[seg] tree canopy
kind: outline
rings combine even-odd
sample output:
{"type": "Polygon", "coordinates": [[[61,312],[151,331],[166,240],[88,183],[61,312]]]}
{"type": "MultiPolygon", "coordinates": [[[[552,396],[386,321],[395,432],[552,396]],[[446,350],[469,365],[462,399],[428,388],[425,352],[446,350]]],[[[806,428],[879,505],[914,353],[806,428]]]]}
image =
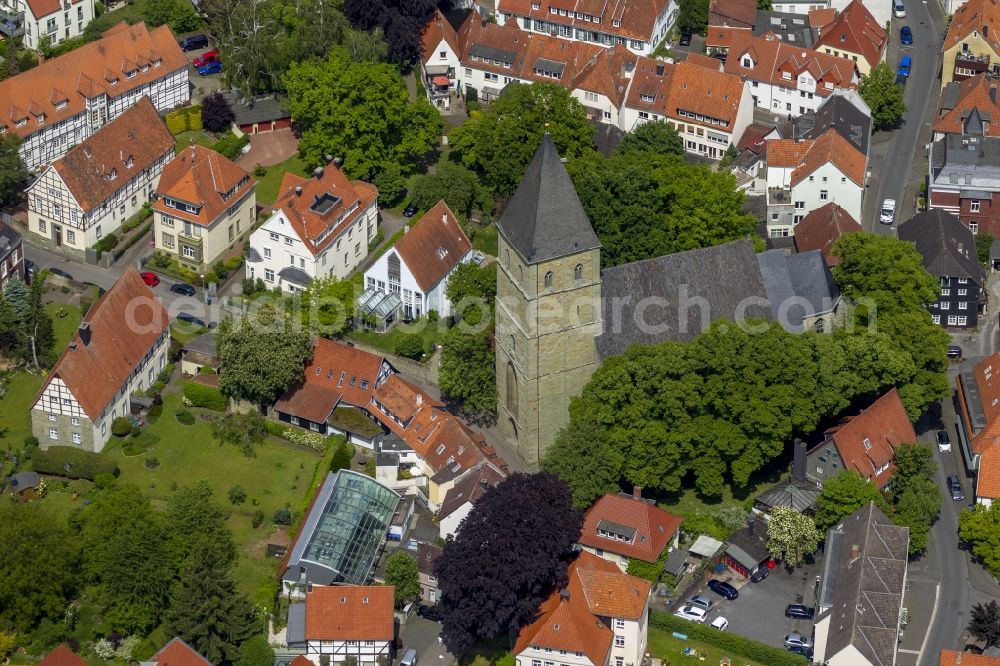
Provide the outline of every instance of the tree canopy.
{"type": "Polygon", "coordinates": [[[993,576],[1000,576],[1000,504],[995,503],[988,508],[978,503],[972,510],[963,511],[959,520],[959,537],[970,546],[971,552],[993,576]]]}
{"type": "Polygon", "coordinates": [[[408,602],[419,598],[421,591],[417,564],[413,556],[404,550],[398,550],[387,558],[384,575],[385,585],[391,585],[395,587],[394,594],[396,607],[401,607],[408,602]]]}
{"type": "Polygon", "coordinates": [[[312,358],[312,340],[308,332],[270,307],[264,307],[253,316],[245,317],[237,323],[228,318],[222,321],[217,330],[217,350],[220,360],[219,389],[228,397],[261,405],[273,403],[291,384],[302,379],[304,367],[312,358]]]}
{"type": "Polygon", "coordinates": [[[651,121],[642,124],[624,135],[616,150],[617,154],[624,155],[634,152],[651,153],[657,155],[669,155],[684,156],[684,146],[683,141],[673,126],[665,121],[651,121]]]}
{"type": "Polygon", "coordinates": [[[19,201],[22,195],[25,183],[28,179],[30,174],[18,151],[22,142],[19,136],[12,132],[7,132],[0,136],[0,206],[8,206],[19,201]]]}
{"type": "Polygon", "coordinates": [[[443,199],[452,211],[467,220],[474,206],[480,199],[482,195],[478,177],[473,172],[461,165],[447,160],[437,166],[435,172],[420,175],[415,178],[412,194],[412,202],[420,209],[427,210],[443,199]]]}
{"type": "Polygon", "coordinates": [[[323,337],[334,338],[341,336],[352,328],[355,314],[355,284],[349,280],[338,280],[332,277],[313,279],[302,293],[300,302],[304,321],[312,331],[323,337]]]}
{"type": "Polygon", "coordinates": [[[876,129],[887,130],[896,127],[906,113],[907,109],[904,99],[903,87],[895,83],[896,76],[891,67],[885,62],[881,62],[866,75],[861,76],[858,89],[859,93],[871,110],[873,124],[876,129]]]}
{"type": "Polygon", "coordinates": [[[854,470],[844,470],[825,482],[822,491],[816,501],[814,518],[817,526],[823,534],[842,520],[873,500],[884,512],[890,512],[888,505],[875,486],[854,470]]]}
{"type": "Polygon", "coordinates": [[[353,26],[364,31],[379,29],[384,33],[388,49],[388,60],[408,68],[419,61],[422,55],[422,45],[421,36],[425,26],[431,18],[439,0],[344,0],[344,11],[353,26]]]}
{"type": "Polygon", "coordinates": [[[601,496],[618,491],[621,472],[624,462],[618,449],[610,445],[607,439],[606,431],[584,413],[573,419],[557,436],[547,455],[541,462],[542,469],[570,482],[573,506],[583,511],[601,496]]]}
{"type": "Polygon", "coordinates": [[[910,528],[909,553],[915,554],[923,551],[927,546],[929,531],[939,512],[941,501],[941,496],[934,478],[936,467],[931,448],[925,444],[903,443],[894,451],[894,465],[890,493],[894,506],[893,520],[896,524],[910,528]]]}
{"type": "Polygon", "coordinates": [[[495,360],[492,336],[487,332],[466,331],[462,326],[456,326],[447,332],[442,343],[441,364],[439,378],[442,396],[460,401],[462,411],[475,420],[490,422],[496,415],[496,393],[495,360]]]}
{"type": "Polygon", "coordinates": [[[987,647],[1000,644],[1000,604],[995,600],[991,600],[984,604],[979,603],[972,607],[968,627],[969,632],[987,643],[987,647]]]}
{"type": "Polygon", "coordinates": [[[821,539],[821,535],[812,518],[791,507],[775,507],[771,513],[768,525],[768,549],[772,555],[783,560],[787,567],[794,567],[801,563],[807,555],[814,553],[821,539]]]}
{"type": "Polygon", "coordinates": [[[464,165],[478,172],[486,185],[499,195],[508,195],[514,192],[539,145],[544,131],[549,132],[560,155],[567,158],[575,158],[593,151],[592,135],[593,131],[582,105],[560,84],[533,83],[529,85],[507,86],[496,100],[485,110],[471,112],[469,120],[449,134],[450,144],[464,165]]]}
{"type": "Polygon", "coordinates": [[[391,168],[398,169],[402,177],[412,172],[416,162],[436,147],[442,124],[440,116],[424,98],[410,103],[406,84],[392,65],[352,62],[344,49],[333,49],[325,59],[293,63],[283,78],[289,97],[290,111],[303,132],[298,151],[309,166],[325,164],[327,155],[342,158],[344,171],[353,178],[371,180],[391,168]]]}
{"type": "Polygon", "coordinates": [[[0,355],[25,363],[33,371],[54,365],[57,355],[54,345],[53,323],[44,308],[45,282],[44,273],[35,279],[29,288],[18,279],[11,279],[7,281],[0,296],[0,355]]]}
{"type": "Polygon", "coordinates": [[[224,96],[218,92],[213,92],[203,98],[202,103],[202,120],[204,128],[211,132],[221,132],[229,128],[235,117],[233,110],[224,96]]]}
{"type": "Polygon", "coordinates": [[[753,232],[756,223],[753,216],[742,210],[744,194],[736,189],[733,174],[711,170],[706,165],[691,165],[681,157],[660,155],[636,149],[630,149],[607,160],[595,152],[569,163],[568,168],[581,202],[602,244],[601,261],[604,268],[681,251],[706,247],[745,237],[753,232]]]}
{"type": "Polygon", "coordinates": [[[453,655],[462,656],[477,639],[488,639],[516,630],[532,615],[549,592],[566,584],[566,568],[574,554],[573,545],[579,538],[583,515],[572,507],[569,489],[556,476],[544,472],[535,475],[514,474],[483,495],[460,526],[456,535],[449,536],[441,555],[435,562],[434,569],[442,595],[438,606],[441,611],[444,643],[453,655]]]}

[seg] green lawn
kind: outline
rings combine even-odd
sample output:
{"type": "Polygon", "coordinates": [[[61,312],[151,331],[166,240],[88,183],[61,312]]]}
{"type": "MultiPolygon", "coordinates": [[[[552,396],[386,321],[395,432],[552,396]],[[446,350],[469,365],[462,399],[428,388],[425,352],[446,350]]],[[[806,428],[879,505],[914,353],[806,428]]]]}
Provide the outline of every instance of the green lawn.
{"type": "Polygon", "coordinates": [[[190,426],[179,424],[174,415],[181,406],[181,394],[164,393],[164,413],[157,422],[148,426],[146,431],[161,438],[146,454],[127,458],[118,446],[107,452],[119,465],[121,472],[120,481],[137,484],[161,508],[179,486],[205,480],[214,487],[216,500],[232,512],[228,522],[241,556],[234,575],[244,593],[252,594],[264,576],[273,575],[278,561],[265,555],[266,543],[286,538],[282,528],[276,536],[271,518],[277,509],[290,505],[294,515],[304,507],[316,466],[320,459],[319,454],[269,440],[259,447],[254,458],[245,458],[236,448],[219,446],[212,440],[210,424],[200,419],[190,426]],[[244,504],[235,507],[228,502],[227,491],[233,485],[241,485],[249,496],[244,504]],[[266,516],[264,524],[256,530],[251,527],[252,514],[259,508],[266,516]],[[152,471],[144,466],[146,457],[155,457],[161,465],[152,471]]]}
{"type": "Polygon", "coordinates": [[[395,353],[395,343],[403,334],[416,333],[422,337],[425,354],[433,353],[433,345],[438,343],[445,334],[445,323],[443,319],[433,322],[424,317],[409,324],[400,323],[395,325],[387,332],[383,334],[365,330],[355,330],[348,333],[347,337],[390,353],[395,353]]]}
{"type": "Polygon", "coordinates": [[[79,326],[81,320],[81,316],[79,308],[72,305],[63,305],[56,303],[48,303],[45,307],[46,311],[52,319],[55,343],[54,348],[59,354],[66,347],[70,339],[79,326]],[[57,315],[64,310],[67,314],[61,317],[57,315]]]}
{"type": "Polygon", "coordinates": [[[484,228],[472,227],[472,244],[474,248],[492,256],[498,256],[498,230],[495,224],[493,222],[484,228]]]}
{"type": "Polygon", "coordinates": [[[199,145],[210,148],[215,145],[217,139],[206,132],[199,130],[190,130],[181,133],[175,136],[175,153],[179,153],[185,148],[189,146],[192,139],[199,145]]]}
{"type": "Polygon", "coordinates": [[[725,657],[729,657],[733,666],[765,666],[733,654],[728,654],[721,649],[693,640],[683,640],[673,637],[671,633],[661,629],[649,627],[648,632],[648,651],[655,657],[662,658],[664,666],[706,664],[710,666],[718,666],[725,657]],[[685,655],[683,651],[687,646],[697,651],[698,657],[685,655]],[[704,655],[704,663],[700,660],[704,655]]]}
{"type": "Polygon", "coordinates": [[[270,204],[274,202],[278,195],[278,191],[285,172],[290,172],[300,176],[306,176],[306,166],[299,156],[295,155],[284,162],[266,168],[265,176],[255,176],[258,180],[256,195],[257,201],[261,203],[270,204]]]}

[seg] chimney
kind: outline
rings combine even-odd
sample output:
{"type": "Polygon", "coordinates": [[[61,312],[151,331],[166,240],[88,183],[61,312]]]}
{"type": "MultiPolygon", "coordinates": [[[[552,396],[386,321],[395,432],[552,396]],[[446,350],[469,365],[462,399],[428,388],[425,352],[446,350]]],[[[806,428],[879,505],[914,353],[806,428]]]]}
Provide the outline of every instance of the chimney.
{"type": "Polygon", "coordinates": [[[754,534],[754,519],[750,518],[747,529],[748,531],[748,535],[753,536],[754,534]]]}
{"type": "Polygon", "coordinates": [[[643,487],[636,484],[633,488],[633,497],[637,499],[641,499],[642,497],[642,493],[643,487]]]}
{"type": "Polygon", "coordinates": [[[84,322],[80,324],[78,331],[81,343],[85,346],[89,346],[91,339],[91,330],[89,322],[84,322]]]}
{"type": "Polygon", "coordinates": [[[323,178],[324,174],[324,168],[322,167],[316,167],[314,170],[314,175],[317,180],[321,180],[323,178]]]}
{"type": "Polygon", "coordinates": [[[564,589],[560,591],[560,600],[562,601],[566,601],[568,602],[570,598],[570,593],[568,589],[564,589]]]}
{"type": "Polygon", "coordinates": [[[858,559],[860,554],[859,550],[859,546],[857,544],[853,544],[851,548],[851,555],[850,562],[854,562],[858,559]]]}
{"type": "Polygon", "coordinates": [[[338,169],[340,169],[343,161],[341,157],[334,157],[333,162],[334,166],[338,169]]]}
{"type": "Polygon", "coordinates": [[[806,444],[801,438],[794,438],[793,447],[792,480],[798,482],[806,482],[807,461],[806,450],[806,444]]]}
{"type": "Polygon", "coordinates": [[[332,155],[326,153],[325,158],[325,163],[328,164],[332,163],[334,159],[332,155]]]}
{"type": "Polygon", "coordinates": [[[297,185],[296,187],[295,185],[295,192],[296,196],[301,196],[302,192],[302,188],[301,185],[297,185]]]}
{"type": "Polygon", "coordinates": [[[657,62],[656,67],[656,75],[659,76],[663,76],[665,71],[665,67],[664,63],[660,62],[657,62]]]}
{"type": "Polygon", "coordinates": [[[442,223],[445,225],[449,224],[448,223],[448,218],[447,213],[442,213],[442,223]]]}

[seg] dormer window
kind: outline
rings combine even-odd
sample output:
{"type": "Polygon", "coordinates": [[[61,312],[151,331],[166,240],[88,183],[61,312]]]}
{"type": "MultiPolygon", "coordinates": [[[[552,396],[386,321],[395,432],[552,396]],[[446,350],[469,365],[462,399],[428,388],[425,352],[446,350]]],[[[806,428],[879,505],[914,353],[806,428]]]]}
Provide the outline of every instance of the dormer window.
{"type": "Polygon", "coordinates": [[[36,118],[37,122],[39,125],[43,125],[45,121],[45,115],[43,114],[39,114],[36,118]]]}
{"type": "Polygon", "coordinates": [[[612,24],[614,28],[619,28],[621,27],[621,23],[620,20],[614,20],[613,19],[612,24]]]}
{"type": "Polygon", "coordinates": [[[791,80],[791,73],[787,71],[783,71],[782,74],[782,78],[785,80],[791,80]]]}
{"type": "Polygon", "coordinates": [[[438,248],[437,253],[437,254],[440,259],[444,259],[447,255],[448,253],[446,249],[442,248],[438,248]]]}
{"type": "Polygon", "coordinates": [[[863,441],[864,448],[866,451],[871,449],[872,448],[872,444],[870,439],[866,437],[863,441]]]}
{"type": "Polygon", "coordinates": [[[641,101],[648,103],[652,103],[655,101],[655,97],[652,95],[644,94],[640,94],[640,97],[641,101]]]}
{"type": "Polygon", "coordinates": [[[129,156],[125,162],[126,169],[127,168],[132,168],[134,165],[134,161],[132,157],[133,156],[129,156]]]}
{"type": "Polygon", "coordinates": [[[742,56],[741,63],[742,67],[747,68],[752,68],[753,64],[751,58],[748,56],[742,56]]]}
{"type": "Polygon", "coordinates": [[[539,11],[540,9],[540,3],[536,2],[533,2],[531,6],[533,11],[539,11]]]}
{"type": "Polygon", "coordinates": [[[159,59],[157,59],[153,61],[153,67],[155,68],[160,66],[162,61],[159,59]]]}
{"type": "Polygon", "coordinates": [[[133,69],[133,70],[128,71],[125,73],[126,79],[130,79],[134,77],[136,75],[137,71],[138,70],[133,69]]]}
{"type": "Polygon", "coordinates": [[[25,117],[21,119],[15,121],[15,125],[16,127],[20,127],[26,124],[27,120],[25,117]]]}

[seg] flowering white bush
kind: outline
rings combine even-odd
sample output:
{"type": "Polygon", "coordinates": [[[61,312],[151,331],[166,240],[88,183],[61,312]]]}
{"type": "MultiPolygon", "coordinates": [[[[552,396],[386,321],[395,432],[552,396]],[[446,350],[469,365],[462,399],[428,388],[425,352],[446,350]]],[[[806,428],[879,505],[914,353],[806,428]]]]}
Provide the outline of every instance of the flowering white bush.
{"type": "Polygon", "coordinates": [[[105,638],[103,638],[94,643],[94,650],[98,657],[106,661],[113,659],[116,655],[116,651],[113,643],[105,638]]]}
{"type": "Polygon", "coordinates": [[[304,446],[320,451],[325,451],[327,442],[325,437],[317,433],[297,429],[289,428],[282,433],[283,438],[297,445],[304,446]]]}
{"type": "Polygon", "coordinates": [[[136,650],[139,646],[141,642],[140,637],[132,635],[122,639],[116,652],[116,656],[121,660],[128,661],[132,659],[136,650]]]}

